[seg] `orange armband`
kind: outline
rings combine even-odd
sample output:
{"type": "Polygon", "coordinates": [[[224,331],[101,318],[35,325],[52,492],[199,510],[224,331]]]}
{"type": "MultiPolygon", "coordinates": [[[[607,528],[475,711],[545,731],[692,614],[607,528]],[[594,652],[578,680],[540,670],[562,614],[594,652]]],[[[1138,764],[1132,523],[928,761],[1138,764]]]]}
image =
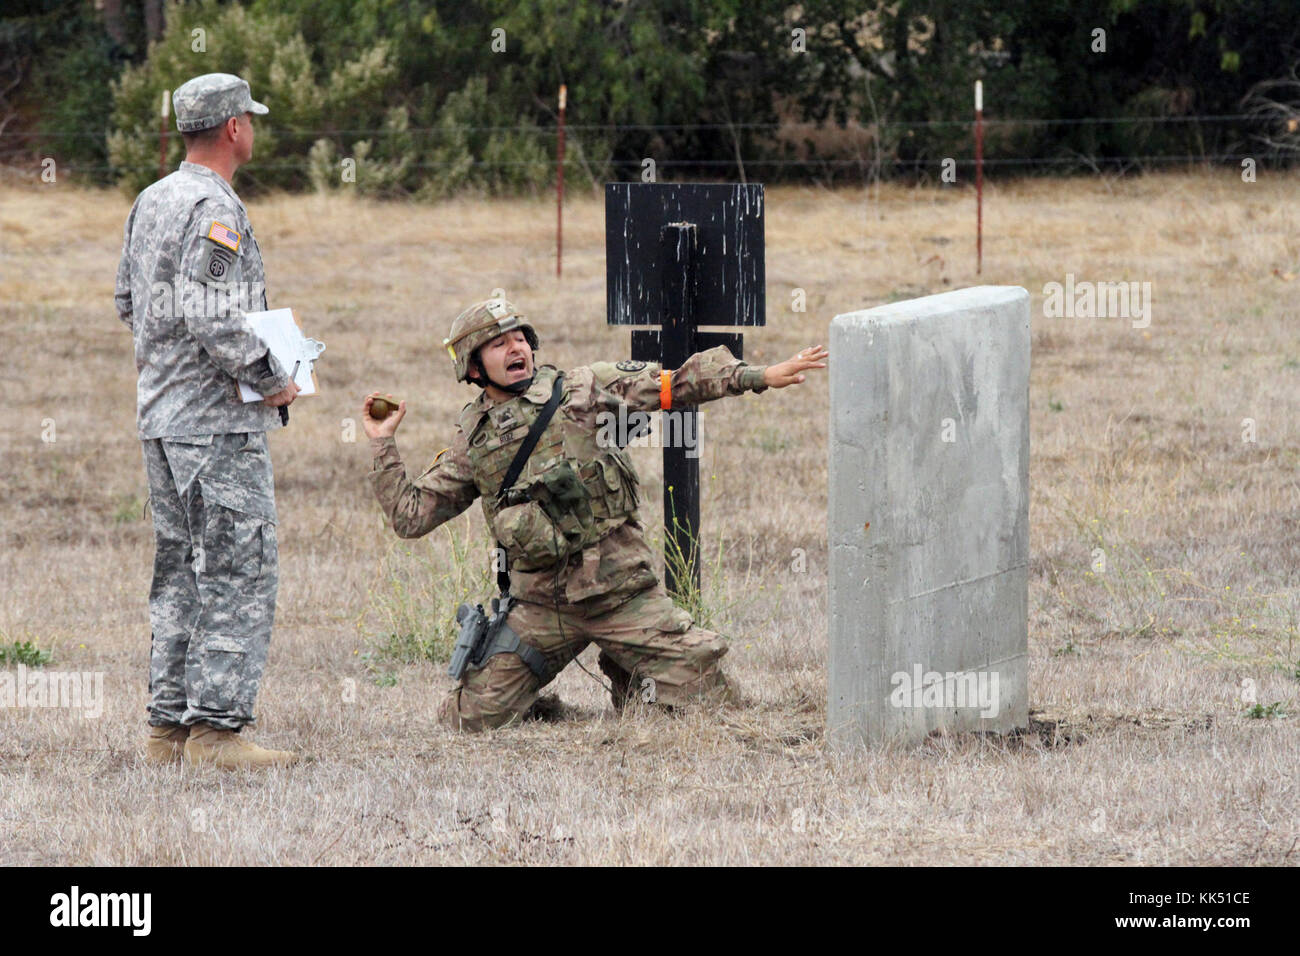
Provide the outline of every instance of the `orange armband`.
{"type": "Polygon", "coordinates": [[[671,409],[671,373],[666,370],[661,370],[660,396],[661,410],[667,410],[671,409]]]}

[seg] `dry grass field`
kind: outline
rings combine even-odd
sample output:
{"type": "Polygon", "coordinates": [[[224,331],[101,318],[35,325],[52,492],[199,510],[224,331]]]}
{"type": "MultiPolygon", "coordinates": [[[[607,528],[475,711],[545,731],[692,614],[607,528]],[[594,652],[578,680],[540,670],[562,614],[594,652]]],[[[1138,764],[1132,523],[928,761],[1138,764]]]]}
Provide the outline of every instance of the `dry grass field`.
{"type": "MultiPolygon", "coordinates": [[[[726,864],[1295,864],[1300,858],[1300,693],[1300,433],[1300,350],[1295,309],[1300,263],[1300,176],[1265,173],[1247,185],[1231,169],[1115,180],[1031,181],[987,189],[984,275],[975,276],[970,190],[768,191],[768,327],[747,333],[747,359],[766,364],[824,339],[835,313],[982,282],[1023,285],[1033,294],[1030,631],[1031,732],[1015,738],[950,737],[844,757],[825,747],[827,382],[823,374],[801,387],[709,405],[704,434],[705,603],[732,646],[727,662],[752,704],[673,717],[638,709],[618,718],[594,679],[573,666],[557,680],[567,719],[457,737],[432,722],[448,681],[442,665],[399,655],[442,632],[459,589],[482,580],[486,543],[478,507],[422,540],[401,541],[385,528],[365,482],[369,451],[355,419],[360,398],[377,387],[410,400],[398,439],[410,469],[419,472],[450,439],[455,413],[474,393],[453,381],[439,343],[461,306],[501,287],[536,318],[546,361],[566,366],[626,355],[628,333],[604,327],[603,206],[598,196],[574,196],[566,209],[564,280],[555,281],[553,201],[458,201],[425,207],[316,196],[272,197],[249,205],[268,268],[271,305],[291,305],[328,350],[318,368],[323,394],[294,404],[292,427],[272,435],[282,545],[280,602],[255,739],[310,754],[311,762],[262,776],[143,766],[137,754],[145,727],[152,533],[136,426],[132,344],[111,303],[127,201],[121,194],[26,182],[0,184],[0,644],[31,640],[54,654],[49,670],[104,672],[104,714],[95,720],[57,709],[0,709],[0,861],[18,864],[441,864],[447,863],[726,864]],[[1153,320],[1044,318],[1043,283],[1074,278],[1152,283],[1153,320]],[[792,289],[806,290],[807,312],[790,311],[792,289]],[[792,570],[792,551],[806,549],[806,572],[792,570]]],[[[659,452],[633,451],[648,491],[647,526],[659,528],[659,452]]]]}

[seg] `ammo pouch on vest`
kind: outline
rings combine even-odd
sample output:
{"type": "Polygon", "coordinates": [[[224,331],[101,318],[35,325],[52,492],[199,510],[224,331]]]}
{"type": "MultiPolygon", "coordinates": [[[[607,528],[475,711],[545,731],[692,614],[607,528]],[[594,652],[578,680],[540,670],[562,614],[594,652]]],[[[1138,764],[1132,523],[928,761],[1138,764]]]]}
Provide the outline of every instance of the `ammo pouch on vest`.
{"type": "Polygon", "coordinates": [[[552,566],[568,555],[566,540],[548,516],[540,502],[529,501],[502,509],[496,516],[494,528],[497,540],[510,558],[512,566],[521,571],[531,572],[552,566]]]}
{"type": "Polygon", "coordinates": [[[493,529],[498,539],[520,571],[535,571],[550,567],[594,544],[634,513],[638,502],[635,473],[620,451],[582,463],[580,471],[571,459],[560,457],[543,464],[526,485],[516,486],[502,499],[505,506],[496,515],[493,529]]]}
{"type": "Polygon", "coordinates": [[[524,642],[509,626],[506,619],[515,601],[513,597],[506,595],[491,601],[492,615],[488,616],[481,605],[460,604],[455,618],[460,626],[459,636],[451,657],[449,675],[459,681],[469,667],[481,668],[488,659],[499,653],[514,653],[520,657],[544,686],[553,676],[543,654],[524,642]]]}
{"type": "Polygon", "coordinates": [[[557,458],[532,477],[526,486],[512,488],[503,501],[508,505],[497,514],[494,529],[498,539],[521,571],[534,571],[555,565],[588,544],[586,532],[591,525],[590,497],[571,462],[563,458],[557,458]]]}

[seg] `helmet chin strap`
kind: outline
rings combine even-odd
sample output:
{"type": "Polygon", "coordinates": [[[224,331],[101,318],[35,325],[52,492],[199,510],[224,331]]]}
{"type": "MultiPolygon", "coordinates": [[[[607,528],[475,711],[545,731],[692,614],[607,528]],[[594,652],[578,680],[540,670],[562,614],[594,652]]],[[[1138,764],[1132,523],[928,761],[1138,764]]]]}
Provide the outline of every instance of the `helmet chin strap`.
{"type": "MultiPolygon", "coordinates": [[[[474,361],[487,384],[489,384],[502,391],[514,395],[520,395],[530,387],[534,379],[535,375],[509,385],[500,384],[491,378],[482,362],[476,359],[474,361]]],[[[485,387],[483,383],[475,379],[470,379],[481,388],[485,387]]]]}
{"type": "Polygon", "coordinates": [[[489,377],[484,368],[484,376],[490,384],[501,390],[514,395],[519,395],[526,391],[532,384],[534,376],[530,376],[526,379],[514,383],[509,385],[503,385],[496,382],[489,377]]]}

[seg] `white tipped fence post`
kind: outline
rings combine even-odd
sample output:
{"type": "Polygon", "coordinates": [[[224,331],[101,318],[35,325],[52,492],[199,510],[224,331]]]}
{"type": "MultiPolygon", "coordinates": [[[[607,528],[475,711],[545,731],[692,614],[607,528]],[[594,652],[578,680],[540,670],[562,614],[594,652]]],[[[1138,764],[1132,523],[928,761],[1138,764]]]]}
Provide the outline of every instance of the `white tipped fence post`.
{"type": "Polygon", "coordinates": [[[170,91],[165,89],[162,94],[160,114],[161,118],[160,125],[159,179],[167,175],[167,131],[170,101],[170,91]]]}
{"type": "Polygon", "coordinates": [[[563,83],[560,88],[558,100],[557,168],[557,252],[556,273],[557,279],[561,277],[562,269],[562,209],[564,185],[565,127],[565,118],[567,95],[567,86],[563,83]]]}

